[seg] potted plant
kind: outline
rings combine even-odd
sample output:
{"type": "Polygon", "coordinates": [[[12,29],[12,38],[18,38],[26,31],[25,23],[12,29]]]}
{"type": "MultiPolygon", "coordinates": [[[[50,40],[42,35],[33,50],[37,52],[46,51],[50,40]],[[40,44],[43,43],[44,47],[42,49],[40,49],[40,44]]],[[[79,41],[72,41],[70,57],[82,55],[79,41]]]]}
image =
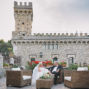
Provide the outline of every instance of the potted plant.
{"type": "Polygon", "coordinates": [[[4,63],[3,66],[5,68],[10,68],[10,65],[6,63],[4,63]]]}
{"type": "Polygon", "coordinates": [[[53,65],[52,61],[45,61],[46,66],[49,67],[53,65]]]}
{"type": "Polygon", "coordinates": [[[33,72],[33,70],[38,63],[36,62],[27,62],[27,65],[25,66],[27,70],[32,70],[33,72]]]}
{"type": "Polygon", "coordinates": [[[63,61],[58,64],[62,65],[62,67],[66,67],[66,64],[68,64],[64,61],[63,61]]]}

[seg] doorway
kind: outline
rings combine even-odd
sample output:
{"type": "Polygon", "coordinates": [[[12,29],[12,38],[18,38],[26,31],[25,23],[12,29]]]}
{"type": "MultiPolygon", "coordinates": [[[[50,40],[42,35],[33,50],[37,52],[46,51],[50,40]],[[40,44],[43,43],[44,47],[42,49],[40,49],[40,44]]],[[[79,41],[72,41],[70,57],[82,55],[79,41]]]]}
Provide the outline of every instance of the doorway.
{"type": "Polygon", "coordinates": [[[74,63],[75,59],[75,55],[73,54],[68,54],[67,57],[68,60],[67,61],[68,66],[74,63]]]}
{"type": "Polygon", "coordinates": [[[68,64],[70,65],[74,63],[74,58],[73,57],[69,57],[68,60],[68,64]]]}

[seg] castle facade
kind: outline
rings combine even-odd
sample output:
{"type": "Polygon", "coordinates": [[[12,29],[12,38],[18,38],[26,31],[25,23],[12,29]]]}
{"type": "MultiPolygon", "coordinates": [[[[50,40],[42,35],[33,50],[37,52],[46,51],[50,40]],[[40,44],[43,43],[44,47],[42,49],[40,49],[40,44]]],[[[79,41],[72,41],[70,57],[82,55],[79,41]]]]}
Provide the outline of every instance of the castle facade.
{"type": "Polygon", "coordinates": [[[89,36],[86,32],[85,34],[81,33],[80,34],[76,33],[75,34],[71,33],[72,34],[65,33],[59,34],[61,33],[55,34],[57,33],[51,34],[53,33],[45,33],[47,34],[41,33],[34,33],[34,35],[32,35],[32,30],[33,12],[32,4],[30,1],[28,5],[27,5],[26,1],[23,6],[22,1],[19,6],[18,4],[19,3],[15,1],[14,4],[14,8],[15,26],[15,31],[12,32],[12,42],[14,54],[17,56],[21,56],[21,65],[26,65],[26,62],[29,61],[36,60],[41,61],[48,60],[50,59],[54,61],[57,60],[60,62],[63,61],[67,62],[67,66],[72,63],[79,63],[77,64],[89,63],[89,36]]]}

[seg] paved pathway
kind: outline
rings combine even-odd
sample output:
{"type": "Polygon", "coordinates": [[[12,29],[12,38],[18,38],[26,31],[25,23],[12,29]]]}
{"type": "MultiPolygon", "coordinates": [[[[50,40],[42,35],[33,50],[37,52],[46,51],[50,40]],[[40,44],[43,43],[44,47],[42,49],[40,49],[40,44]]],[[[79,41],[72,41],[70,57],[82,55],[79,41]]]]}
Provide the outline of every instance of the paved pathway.
{"type": "Polygon", "coordinates": [[[0,89],[6,89],[6,82],[5,78],[0,78],[0,89]]]}
{"type": "MultiPolygon", "coordinates": [[[[65,88],[64,84],[56,84],[58,85],[54,85],[51,89],[70,89],[66,87],[65,88]]],[[[33,86],[26,86],[22,88],[10,87],[6,88],[8,89],[37,89],[33,86]]]]}
{"type": "MultiPolygon", "coordinates": [[[[7,79],[4,78],[0,79],[0,89],[35,89],[37,88],[34,86],[26,86],[21,88],[15,87],[8,87],[6,88],[6,80],[7,79]]],[[[59,84],[55,85],[51,88],[54,89],[70,89],[66,87],[65,88],[64,84],[59,84]]]]}

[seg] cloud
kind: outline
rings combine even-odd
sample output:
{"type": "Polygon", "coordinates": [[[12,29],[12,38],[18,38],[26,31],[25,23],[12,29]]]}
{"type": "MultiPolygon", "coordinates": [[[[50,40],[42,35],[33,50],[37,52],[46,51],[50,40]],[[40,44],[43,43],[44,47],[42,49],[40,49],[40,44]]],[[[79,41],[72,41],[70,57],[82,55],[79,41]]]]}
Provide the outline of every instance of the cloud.
{"type": "Polygon", "coordinates": [[[37,27],[35,26],[36,27],[35,30],[33,26],[33,31],[34,33],[36,28],[37,29],[36,32],[70,32],[68,33],[72,32],[76,32],[76,30],[79,30],[79,32],[87,32],[87,31],[89,28],[88,24],[89,22],[89,1],[87,0],[37,0],[38,8],[35,9],[38,9],[38,18],[39,18],[37,22],[37,27]]]}

